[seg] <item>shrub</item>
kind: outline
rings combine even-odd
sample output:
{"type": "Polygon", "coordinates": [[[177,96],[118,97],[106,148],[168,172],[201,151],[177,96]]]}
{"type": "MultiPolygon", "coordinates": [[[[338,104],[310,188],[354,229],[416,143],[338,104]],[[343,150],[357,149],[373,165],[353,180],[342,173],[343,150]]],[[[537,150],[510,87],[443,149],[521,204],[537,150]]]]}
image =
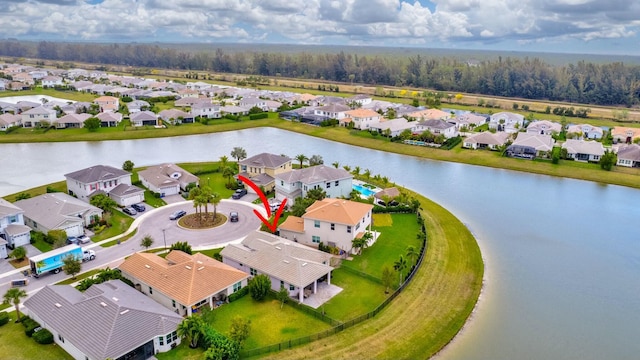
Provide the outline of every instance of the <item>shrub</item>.
{"type": "Polygon", "coordinates": [[[54,342],[53,335],[49,330],[45,329],[41,329],[33,334],[32,337],[38,344],[42,344],[44,345],[51,344],[54,342]]]}
{"type": "Polygon", "coordinates": [[[268,114],[266,113],[259,113],[257,114],[253,114],[249,115],[249,119],[252,120],[263,119],[268,117],[268,114]]]}
{"type": "Polygon", "coordinates": [[[0,326],[2,326],[8,323],[9,321],[9,314],[6,312],[0,312],[0,326]]]}
{"type": "Polygon", "coordinates": [[[249,290],[253,299],[257,301],[263,300],[269,292],[271,288],[271,282],[270,277],[264,274],[261,274],[254,277],[249,283],[249,290]]]}
{"type": "Polygon", "coordinates": [[[228,301],[231,302],[235,301],[243,297],[249,293],[249,288],[247,287],[243,287],[243,288],[228,296],[228,301]]]}
{"type": "Polygon", "coordinates": [[[23,324],[25,327],[25,334],[29,337],[31,337],[35,331],[35,329],[39,328],[40,326],[40,324],[35,321],[31,319],[30,318],[26,325],[25,326],[25,322],[23,320],[23,324]]]}

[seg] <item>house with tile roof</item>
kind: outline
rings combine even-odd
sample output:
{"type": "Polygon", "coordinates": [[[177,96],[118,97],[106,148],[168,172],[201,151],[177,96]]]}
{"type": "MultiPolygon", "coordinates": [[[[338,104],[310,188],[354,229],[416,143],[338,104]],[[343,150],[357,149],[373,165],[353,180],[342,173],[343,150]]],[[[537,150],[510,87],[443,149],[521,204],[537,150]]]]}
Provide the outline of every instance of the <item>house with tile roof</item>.
{"type": "Polygon", "coordinates": [[[490,116],[489,125],[489,129],[493,129],[499,132],[516,133],[520,129],[524,127],[524,115],[508,112],[498,112],[490,116]]]}
{"type": "Polygon", "coordinates": [[[603,129],[589,124],[580,124],[576,125],[572,125],[568,126],[567,131],[567,138],[571,138],[575,136],[578,139],[590,139],[597,140],[602,138],[604,133],[603,129]]]}
{"type": "Polygon", "coordinates": [[[321,106],[314,109],[314,115],[322,117],[325,119],[335,119],[339,120],[347,117],[346,113],[352,109],[347,106],[343,104],[337,103],[339,104],[333,104],[321,106]]]}
{"type": "MultiPolygon", "coordinates": [[[[275,175],[282,173],[287,172],[292,170],[292,164],[291,157],[267,153],[261,153],[249,158],[241,160],[238,164],[239,170],[239,175],[243,176],[249,179],[257,185],[262,187],[268,191],[275,191],[275,175]]],[[[255,193],[251,187],[245,186],[249,192],[255,193]]]]}
{"type": "Polygon", "coordinates": [[[466,137],[463,141],[462,148],[477,149],[481,149],[498,150],[500,146],[505,145],[510,138],[511,134],[504,132],[498,132],[494,133],[488,132],[482,132],[466,137]]]}
{"type": "Polygon", "coordinates": [[[345,117],[341,120],[341,124],[345,124],[351,122],[353,123],[353,127],[357,129],[364,130],[370,129],[371,125],[380,123],[382,118],[380,114],[375,111],[368,109],[363,109],[359,109],[349,110],[344,113],[345,117]]]}
{"type": "Polygon", "coordinates": [[[600,142],[583,140],[568,139],[565,143],[562,144],[562,149],[567,149],[567,157],[576,161],[589,162],[598,162],[605,151],[603,146],[600,142]]]}
{"type": "Polygon", "coordinates": [[[158,118],[157,114],[156,114],[151,111],[146,110],[144,111],[140,111],[130,114],[130,120],[132,125],[137,127],[142,126],[155,126],[159,125],[158,118]]]}
{"type": "Polygon", "coordinates": [[[423,120],[416,122],[412,131],[415,133],[422,133],[428,131],[436,136],[443,135],[446,139],[457,136],[457,133],[455,125],[440,119],[430,119],[428,120],[423,120]]]}
{"type": "Polygon", "coordinates": [[[305,197],[310,189],[323,189],[329,198],[348,197],[353,189],[352,186],[353,175],[343,169],[338,169],[323,165],[318,165],[300,169],[296,169],[286,172],[280,173],[275,175],[275,181],[276,199],[281,201],[286,198],[287,204],[293,205],[298,197],[305,197]]]}
{"type": "Polygon", "coordinates": [[[169,351],[180,343],[176,330],[183,317],[167,309],[123,282],[119,280],[112,280],[104,283],[93,285],[83,293],[68,285],[47,285],[24,301],[25,313],[52,333],[55,343],[75,359],[143,359],[152,358],[156,353],[169,351]]]}
{"type": "Polygon", "coordinates": [[[464,128],[468,131],[478,126],[485,124],[487,121],[487,115],[481,115],[469,112],[469,113],[460,114],[446,120],[446,121],[455,125],[457,130],[463,129],[464,128]]]}
{"type": "Polygon", "coordinates": [[[65,193],[49,193],[18,201],[14,204],[24,210],[24,223],[33,230],[45,233],[55,229],[64,230],[68,236],[78,236],[84,234],[84,227],[88,226],[98,218],[102,217],[102,210],[65,193]]]}
{"type": "Polygon", "coordinates": [[[188,185],[192,183],[199,185],[199,178],[178,166],[174,164],[167,163],[167,164],[152,166],[138,172],[139,179],[145,187],[154,192],[161,194],[161,196],[165,196],[179,194],[181,190],[185,191],[188,185]]]}
{"type": "Polygon", "coordinates": [[[317,247],[320,242],[333,247],[337,247],[347,253],[355,253],[352,243],[354,239],[362,236],[371,226],[373,205],[341,199],[334,199],[326,198],[311,205],[302,217],[290,216],[278,227],[281,236],[305,245],[317,247]]]}
{"type": "Polygon", "coordinates": [[[70,173],[64,175],[66,179],[68,193],[88,203],[91,197],[100,193],[110,194],[115,189],[119,187],[119,199],[121,202],[115,201],[122,206],[126,206],[144,201],[143,192],[141,197],[139,193],[135,194],[129,190],[130,197],[121,198],[125,187],[128,188],[132,187],[141,190],[143,190],[132,185],[130,173],[121,169],[106,165],[96,165],[91,167],[83,169],[70,173]]]}
{"type": "Polygon", "coordinates": [[[132,281],[137,289],[166,308],[180,315],[189,316],[203,306],[207,305],[212,309],[218,305],[220,301],[225,301],[228,296],[246,286],[249,278],[249,274],[200,253],[190,255],[181,251],[173,250],[164,258],[152,253],[136,253],[127,258],[119,267],[124,277],[132,281]]]}
{"type": "Polygon", "coordinates": [[[403,131],[408,130],[412,130],[417,123],[414,121],[409,121],[405,118],[398,118],[390,120],[382,121],[376,124],[371,124],[370,129],[378,131],[379,134],[388,134],[389,137],[396,137],[400,135],[403,131]]]}
{"type": "MultiPolygon", "coordinates": [[[[27,226],[25,226],[23,214],[24,214],[24,210],[17,206],[1,198],[0,199],[0,247],[3,245],[7,245],[11,248],[27,245],[30,243],[30,233],[31,229],[27,226]]],[[[5,247],[4,253],[4,257],[0,256],[0,258],[6,258],[7,256],[5,247]]],[[[0,249],[0,255],[3,255],[2,249],[0,249]]]]}
{"type": "Polygon", "coordinates": [[[536,132],[534,133],[528,133],[519,132],[515,140],[507,149],[507,156],[514,157],[532,158],[537,156],[540,157],[550,157],[552,151],[554,146],[555,142],[551,135],[540,134],[536,132]]]}
{"type": "Polygon", "coordinates": [[[54,120],[52,123],[52,125],[59,129],[68,128],[80,128],[84,127],[84,121],[93,116],[91,114],[83,113],[79,114],[71,113],[54,120]]]}
{"type": "Polygon", "coordinates": [[[640,167],[640,145],[636,144],[631,144],[627,145],[623,145],[617,148],[617,160],[616,165],[620,166],[631,167],[640,167]]]}
{"type": "Polygon", "coordinates": [[[190,113],[181,110],[175,109],[164,109],[158,114],[160,119],[168,122],[173,124],[194,123],[194,116],[190,113]]]}
{"type": "Polygon", "coordinates": [[[37,106],[39,107],[32,108],[21,113],[22,121],[23,126],[28,128],[40,126],[39,125],[42,121],[50,124],[56,119],[57,115],[55,110],[47,108],[43,106],[37,106]]]}
{"type": "Polygon", "coordinates": [[[611,130],[611,134],[614,143],[625,143],[630,144],[640,139],[640,128],[623,127],[617,126],[611,130]]]}
{"type": "Polygon", "coordinates": [[[13,127],[17,126],[21,126],[22,122],[22,118],[20,115],[16,115],[9,113],[4,113],[0,115],[0,131],[5,131],[10,128],[13,127]]]}
{"type": "Polygon", "coordinates": [[[96,116],[101,122],[101,127],[114,127],[118,125],[122,120],[123,116],[121,113],[107,112],[102,112],[96,115],[96,116]]]}
{"type": "Polygon", "coordinates": [[[270,277],[272,290],[277,291],[283,286],[288,290],[290,296],[297,297],[300,303],[304,302],[305,292],[317,293],[318,282],[326,280],[330,285],[332,269],[331,262],[332,255],[294,242],[265,232],[255,231],[246,236],[240,244],[228,244],[220,253],[224,263],[253,276],[264,274],[270,277]]]}
{"type": "Polygon", "coordinates": [[[527,127],[526,132],[529,133],[534,133],[548,135],[552,135],[555,133],[560,133],[562,129],[562,125],[558,123],[547,120],[541,120],[535,121],[530,123],[527,127]]]}
{"type": "Polygon", "coordinates": [[[435,109],[425,109],[412,112],[407,114],[408,117],[418,120],[424,120],[435,119],[446,120],[451,118],[451,113],[433,108],[435,109]]]}
{"type": "MultiPolygon", "coordinates": [[[[119,108],[119,99],[115,97],[109,96],[101,96],[95,99],[94,99],[93,103],[97,104],[100,108],[100,112],[117,112],[119,108]]],[[[104,92],[102,91],[97,91],[100,92],[104,92]]]]}

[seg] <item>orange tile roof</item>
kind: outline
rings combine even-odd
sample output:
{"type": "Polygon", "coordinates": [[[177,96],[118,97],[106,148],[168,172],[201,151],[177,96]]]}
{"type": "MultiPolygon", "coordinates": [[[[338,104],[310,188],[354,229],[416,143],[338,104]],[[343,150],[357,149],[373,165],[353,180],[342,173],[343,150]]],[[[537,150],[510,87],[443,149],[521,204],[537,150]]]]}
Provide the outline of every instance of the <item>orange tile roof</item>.
{"type": "Polygon", "coordinates": [[[618,135],[625,136],[626,136],[627,132],[631,132],[633,138],[634,137],[640,137],[640,128],[622,127],[615,126],[611,131],[611,135],[614,136],[618,135]]]}
{"type": "Polygon", "coordinates": [[[357,109],[353,110],[347,111],[344,113],[351,116],[351,117],[355,117],[359,118],[364,117],[380,117],[381,115],[375,111],[368,109],[357,109]]]}
{"type": "Polygon", "coordinates": [[[229,287],[249,277],[247,273],[243,272],[200,253],[191,255],[175,250],[169,253],[164,259],[155,254],[149,253],[136,253],[126,259],[119,267],[122,272],[146,284],[170,298],[175,300],[184,305],[192,305],[229,287]]]}
{"type": "Polygon", "coordinates": [[[354,225],[360,221],[366,214],[372,210],[373,205],[341,199],[326,198],[320,201],[317,201],[308,208],[306,212],[302,217],[303,218],[350,225],[354,225]]]}
{"type": "Polygon", "coordinates": [[[302,218],[295,216],[291,215],[287,217],[287,218],[283,223],[279,225],[279,229],[303,233],[304,231],[304,221],[302,218]]]}
{"type": "Polygon", "coordinates": [[[101,96],[93,100],[97,103],[102,102],[113,102],[118,100],[118,98],[110,96],[101,96]]]}

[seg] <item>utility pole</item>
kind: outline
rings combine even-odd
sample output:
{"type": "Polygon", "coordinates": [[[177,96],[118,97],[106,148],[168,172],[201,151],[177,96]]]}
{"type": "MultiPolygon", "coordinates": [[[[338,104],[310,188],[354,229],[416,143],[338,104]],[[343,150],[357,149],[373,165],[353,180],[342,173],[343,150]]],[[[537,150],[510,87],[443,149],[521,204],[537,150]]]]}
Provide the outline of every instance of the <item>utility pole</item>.
{"type": "Polygon", "coordinates": [[[166,237],[165,233],[166,229],[162,229],[163,235],[163,239],[164,243],[165,251],[167,250],[166,237]]]}

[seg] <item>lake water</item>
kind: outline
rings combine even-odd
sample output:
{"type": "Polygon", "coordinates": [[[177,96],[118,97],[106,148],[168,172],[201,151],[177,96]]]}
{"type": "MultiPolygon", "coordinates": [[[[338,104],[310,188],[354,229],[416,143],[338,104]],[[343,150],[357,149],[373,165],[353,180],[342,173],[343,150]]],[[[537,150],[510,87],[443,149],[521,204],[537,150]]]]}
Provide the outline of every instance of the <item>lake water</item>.
{"type": "Polygon", "coordinates": [[[27,101],[39,103],[41,102],[43,98],[49,101],[56,101],[65,103],[70,102],[74,103],[76,102],[71,100],[60,98],[54,97],[46,95],[25,95],[21,96],[4,97],[0,98],[0,101],[15,104],[20,101],[27,101]]]}
{"type": "Polygon", "coordinates": [[[622,187],[452,163],[440,162],[364,149],[270,128],[261,128],[219,134],[125,141],[31,144],[0,144],[3,157],[0,167],[4,175],[0,181],[0,196],[50,182],[64,180],[63,174],[96,164],[105,164],[120,167],[125,160],[131,160],[138,166],[161,163],[216,160],[236,146],[243,147],[249,156],[263,151],[287,156],[322,154],[326,165],[337,161],[342,165],[359,166],[419,192],[448,208],[469,227],[479,241],[486,264],[485,288],[472,320],[454,342],[437,357],[445,359],[637,359],[640,352],[638,333],[640,318],[640,191],[622,187]]]}

